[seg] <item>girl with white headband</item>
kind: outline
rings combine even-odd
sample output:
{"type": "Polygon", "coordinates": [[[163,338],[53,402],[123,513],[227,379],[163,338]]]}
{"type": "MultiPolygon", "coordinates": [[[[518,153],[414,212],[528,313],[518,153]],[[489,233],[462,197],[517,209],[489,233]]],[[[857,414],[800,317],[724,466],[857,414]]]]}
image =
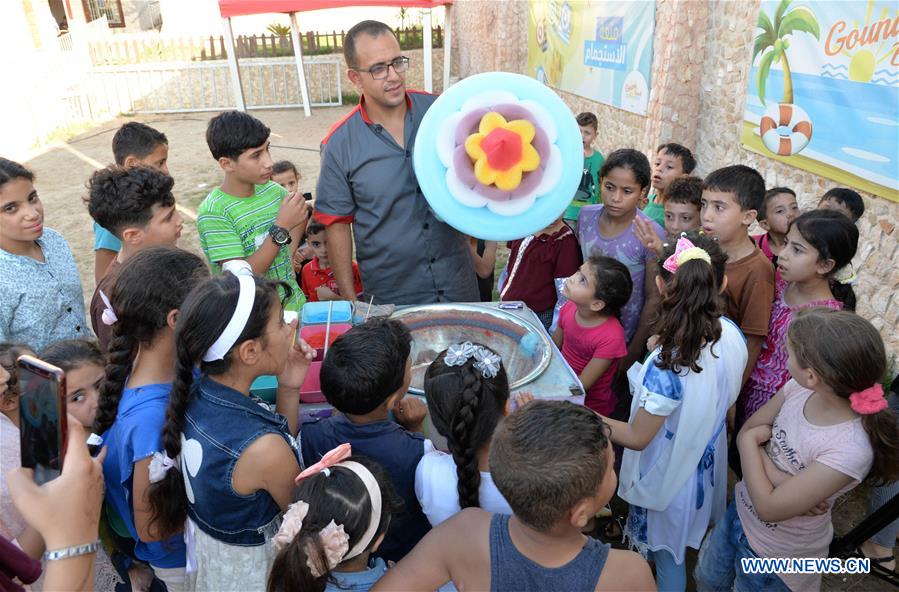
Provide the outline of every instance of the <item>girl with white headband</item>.
{"type": "Polygon", "coordinates": [[[367,590],[386,572],[387,566],[382,558],[372,556],[384,539],[393,513],[398,510],[399,499],[395,495],[391,481],[378,464],[363,457],[353,457],[350,443],[339,446],[297,476],[296,500],[287,511],[273,543],[278,551],[268,582],[267,592],[367,590]]]}
{"type": "Polygon", "coordinates": [[[723,317],[720,295],[726,287],[725,266],[727,257],[713,240],[696,232],[682,234],[677,243],[667,246],[661,258],[656,283],[662,299],[647,360],[630,368],[627,376],[634,391],[629,423],[608,419],[612,442],[625,448],[620,472],[618,495],[631,505],[625,530],[631,545],[655,563],[658,588],[667,592],[686,589],[685,547],[698,549],[710,522],[720,517],[725,511],[727,482],[726,413],[736,400],[748,354],[745,341],[737,325],[723,317]]]}
{"type": "Polygon", "coordinates": [[[164,453],[156,458],[156,472],[151,469],[149,503],[155,531],[165,537],[184,528],[187,551],[187,568],[191,590],[242,591],[263,590],[274,553],[271,542],[280,525],[282,514],[293,500],[294,480],[300,468],[295,438],[299,428],[299,392],[314,352],[302,340],[294,346],[295,323],[285,324],[278,289],[282,285],[253,275],[245,261],[228,262],[222,275],[200,284],[189,294],[179,312],[175,332],[177,363],[163,434],[164,453]],[[250,384],[260,375],[278,375],[276,413],[250,394],[250,384]]]}

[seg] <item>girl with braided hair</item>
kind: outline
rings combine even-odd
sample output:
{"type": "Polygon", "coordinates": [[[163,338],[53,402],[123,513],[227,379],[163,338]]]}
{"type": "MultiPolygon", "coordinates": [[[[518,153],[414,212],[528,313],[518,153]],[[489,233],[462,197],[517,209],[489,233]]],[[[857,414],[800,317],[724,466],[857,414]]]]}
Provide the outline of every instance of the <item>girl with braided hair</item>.
{"type": "Polygon", "coordinates": [[[163,449],[162,432],[176,365],[174,330],[178,310],[192,288],[210,275],[202,259],[191,253],[172,247],[153,247],[137,253],[124,265],[108,295],[100,293],[106,304],[101,320],[112,328],[105,377],[100,386],[99,402],[93,430],[102,437],[108,452],[103,464],[105,483],[107,514],[117,519],[110,522],[124,527],[115,529],[122,539],[116,544],[125,555],[149,564],[158,578],[164,581],[170,591],[185,589],[185,547],[181,533],[165,537],[153,525],[147,494],[158,462],[153,460],[163,449]]]}
{"type": "Polygon", "coordinates": [[[478,506],[492,513],[512,514],[512,510],[494,484],[488,468],[488,458],[491,440],[497,424],[508,412],[510,395],[508,378],[499,355],[484,345],[467,342],[453,345],[439,355],[429,367],[424,377],[424,389],[432,422],[439,433],[445,437],[451,454],[436,451],[426,454],[416,467],[415,490],[424,512],[433,527],[465,508],[478,506]],[[455,496],[446,493],[456,490],[455,496]]]}

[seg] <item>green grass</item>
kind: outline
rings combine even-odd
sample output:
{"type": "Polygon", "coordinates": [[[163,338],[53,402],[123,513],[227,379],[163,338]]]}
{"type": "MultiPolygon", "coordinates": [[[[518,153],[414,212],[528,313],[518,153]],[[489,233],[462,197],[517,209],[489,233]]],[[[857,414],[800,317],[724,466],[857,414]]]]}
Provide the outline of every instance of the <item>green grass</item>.
{"type": "Polygon", "coordinates": [[[96,122],[83,121],[84,122],[74,122],[65,124],[58,127],[48,134],[44,139],[43,143],[57,143],[66,142],[87,131],[96,127],[96,122]]]}
{"type": "Polygon", "coordinates": [[[354,91],[350,90],[343,90],[341,94],[341,98],[344,105],[354,105],[358,103],[360,99],[360,95],[354,91]]]}

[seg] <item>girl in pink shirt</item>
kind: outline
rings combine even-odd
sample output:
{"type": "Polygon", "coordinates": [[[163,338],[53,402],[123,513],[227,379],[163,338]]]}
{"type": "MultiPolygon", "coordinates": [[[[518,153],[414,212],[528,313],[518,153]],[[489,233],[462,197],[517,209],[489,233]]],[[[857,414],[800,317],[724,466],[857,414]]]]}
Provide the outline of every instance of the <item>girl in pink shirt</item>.
{"type": "Polygon", "coordinates": [[[736,438],[745,478],[735,487],[735,494],[726,515],[704,541],[695,574],[698,589],[775,590],[819,590],[820,574],[750,574],[743,571],[741,558],[825,558],[833,535],[830,510],[835,499],[866,479],[894,481],[899,477],[899,454],[896,415],[889,410],[879,381],[887,368],[884,343],[874,326],[854,313],[820,308],[799,312],[788,332],[789,369],[793,379],[748,420],[736,438]]]}
{"type": "Polygon", "coordinates": [[[612,389],[612,382],[618,367],[619,360],[628,354],[624,330],[618,318],[621,309],[630,298],[633,284],[627,266],[609,257],[593,255],[563,284],[562,293],[568,300],[561,308],[557,328],[553,335],[553,340],[560,349],[565,360],[578,376],[586,392],[585,405],[598,413],[608,416],[615,410],[617,399],[612,389]]]}

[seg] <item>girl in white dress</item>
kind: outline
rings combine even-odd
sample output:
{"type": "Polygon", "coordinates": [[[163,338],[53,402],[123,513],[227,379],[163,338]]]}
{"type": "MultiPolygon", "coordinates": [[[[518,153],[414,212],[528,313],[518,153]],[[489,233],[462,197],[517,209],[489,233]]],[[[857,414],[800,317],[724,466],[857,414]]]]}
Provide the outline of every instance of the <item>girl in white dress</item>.
{"type": "Polygon", "coordinates": [[[431,419],[438,432],[445,437],[451,454],[435,451],[425,454],[417,466],[414,489],[424,512],[432,526],[436,526],[465,507],[480,507],[492,513],[511,514],[512,510],[495,485],[489,472],[487,460],[492,436],[498,423],[507,412],[510,395],[508,378],[499,355],[487,347],[476,343],[467,342],[452,345],[434,360],[425,374],[424,387],[431,419]]]}
{"type": "Polygon", "coordinates": [[[652,352],[643,365],[636,364],[628,371],[633,397],[629,423],[606,419],[611,427],[611,441],[624,447],[618,495],[631,504],[626,530],[631,545],[656,564],[658,590],[682,590],[686,589],[685,552],[687,546],[698,549],[709,524],[725,511],[727,478],[726,414],[737,398],[747,357],[746,341],[735,324],[723,317],[719,294],[727,287],[724,272],[727,257],[712,240],[692,231],[665,249],[656,283],[662,296],[660,316],[649,344],[652,352]]]}

